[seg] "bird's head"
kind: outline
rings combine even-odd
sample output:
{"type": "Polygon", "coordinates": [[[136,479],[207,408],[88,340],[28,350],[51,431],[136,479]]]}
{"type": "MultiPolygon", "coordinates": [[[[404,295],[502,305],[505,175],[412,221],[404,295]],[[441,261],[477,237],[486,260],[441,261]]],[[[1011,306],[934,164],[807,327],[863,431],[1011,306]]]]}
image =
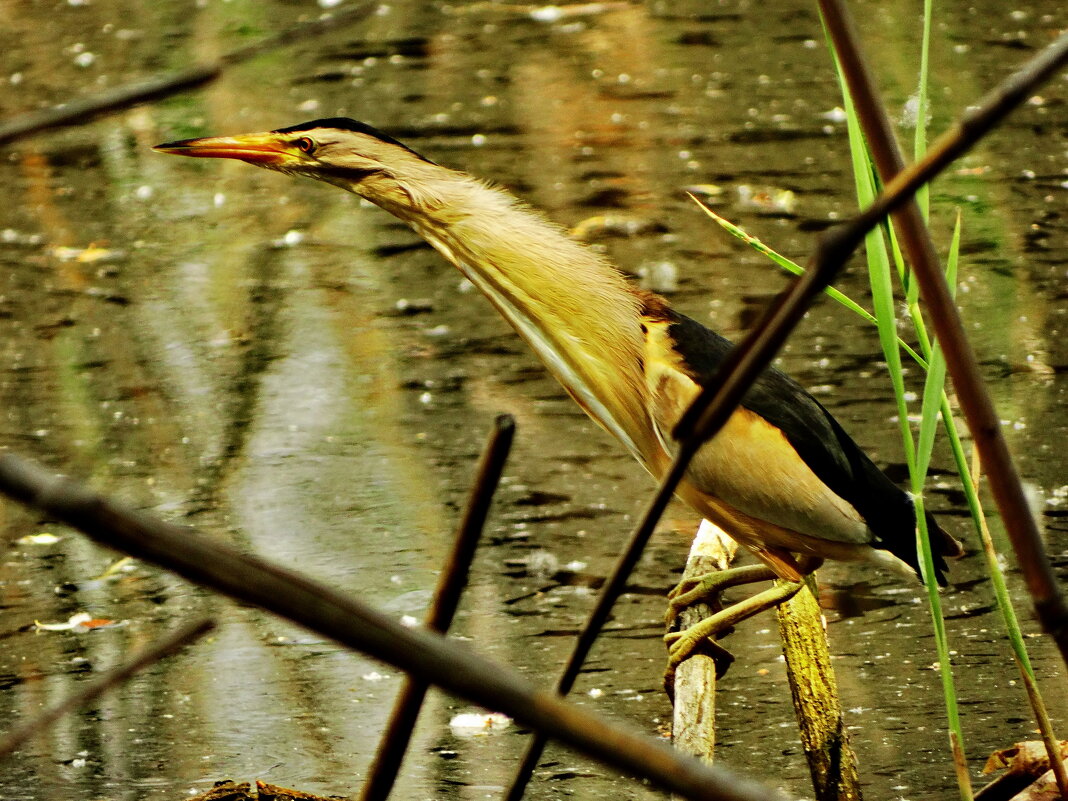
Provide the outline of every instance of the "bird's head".
{"type": "Polygon", "coordinates": [[[347,189],[399,214],[407,208],[417,211],[430,210],[440,201],[435,188],[449,171],[435,164],[391,137],[367,124],[346,118],[316,120],[272,131],[231,136],[207,137],[163,143],[153,148],[160,152],[193,157],[237,159],[267,169],[314,178],[347,189]]]}

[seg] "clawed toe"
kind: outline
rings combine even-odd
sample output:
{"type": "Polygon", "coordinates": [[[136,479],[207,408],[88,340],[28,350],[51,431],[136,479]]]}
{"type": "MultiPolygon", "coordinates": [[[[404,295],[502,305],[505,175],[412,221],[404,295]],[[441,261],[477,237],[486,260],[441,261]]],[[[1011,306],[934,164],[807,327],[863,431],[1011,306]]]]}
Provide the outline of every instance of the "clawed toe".
{"type": "Polygon", "coordinates": [[[675,640],[669,648],[668,663],[664,674],[663,685],[666,692],[670,698],[674,699],[674,684],[676,669],[683,662],[698,653],[708,656],[713,659],[715,666],[716,680],[721,679],[735,659],[732,653],[714,640],[707,637],[699,637],[692,641],[678,633],[674,633],[675,640]]]}
{"type": "Polygon", "coordinates": [[[716,613],[722,611],[724,607],[721,596],[723,590],[744,584],[767,580],[775,578],[775,573],[763,565],[755,565],[734,568],[690,578],[685,578],[668,593],[668,605],[665,615],[665,623],[668,629],[674,628],[678,617],[682,610],[697,603],[705,603],[716,613]]]}
{"type": "MultiPolygon", "coordinates": [[[[665,687],[671,695],[676,667],[695,653],[705,652],[716,661],[717,678],[721,677],[733,660],[733,656],[711,638],[726,632],[738,622],[779,604],[793,596],[804,585],[792,582],[781,582],[770,588],[719,611],[685,630],[667,633],[663,639],[668,646],[668,664],[665,676],[665,687]]],[[[687,593],[681,593],[672,603],[680,601],[687,593]]]]}

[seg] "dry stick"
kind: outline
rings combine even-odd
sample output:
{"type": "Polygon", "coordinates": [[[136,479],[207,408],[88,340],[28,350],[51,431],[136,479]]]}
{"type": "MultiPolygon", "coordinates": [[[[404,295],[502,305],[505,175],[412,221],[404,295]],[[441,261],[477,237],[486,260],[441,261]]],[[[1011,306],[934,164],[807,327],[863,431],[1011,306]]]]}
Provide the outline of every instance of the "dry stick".
{"type": "MultiPolygon", "coordinates": [[[[859,801],[861,793],[855,755],[849,745],[842,706],[840,702],[821,611],[817,602],[814,576],[803,584],[778,580],[776,586],[731,607],[728,613],[736,613],[739,620],[759,610],[776,606],[780,635],[799,732],[818,801],[859,801]],[[768,599],[749,612],[742,612],[743,605],[752,607],[761,598],[768,599]]],[[[676,720],[680,713],[680,701],[677,690],[675,700],[676,720]]],[[[710,703],[698,697],[690,701],[699,705],[710,703]]],[[[679,665],[680,670],[689,663],[689,659],[679,665]]]]}
{"type": "Polygon", "coordinates": [[[835,677],[831,666],[826,634],[822,626],[822,615],[815,593],[814,582],[811,577],[801,591],[777,607],[777,616],[793,703],[797,715],[802,745],[808,762],[816,798],[821,801],[860,801],[861,791],[856,756],[850,746],[835,677]]]}
{"type": "MultiPolygon", "coordinates": [[[[826,231],[818,238],[805,272],[771,303],[756,326],[726,357],[714,379],[707,384],[677,424],[673,436],[680,444],[678,453],[606,583],[557,685],[563,693],[570,689],[584,659],[636,562],[695,451],[722,427],[754,381],[769,364],[813,301],[832,281],[869,230],[911,198],[915,192],[976,143],[1057,70],[1068,57],[1068,34],[1024,64],[933,144],[924,159],[900,172],[865,210],[846,223],[826,231]]],[[[519,800],[544,747],[544,739],[536,735],[506,797],[507,801],[519,800]]],[[[1055,605],[1054,614],[1068,619],[1061,605],[1055,605]]]]}
{"type": "Polygon", "coordinates": [[[279,615],[310,630],[354,648],[479,705],[504,712],[523,724],[545,732],[582,752],[625,773],[646,778],[661,787],[695,801],[768,801],[782,797],[776,792],[726,770],[702,764],[649,737],[641,735],[539,689],[512,670],[480,656],[467,647],[431,632],[408,628],[370,606],[296,572],[251,555],[185,527],[172,524],[103,497],[74,482],[52,474],[36,464],[7,453],[0,454],[0,491],[81,531],[99,543],[160,566],[194,582],[279,615]]]}
{"type": "MultiPolygon", "coordinates": [[[[798,593],[796,583],[779,581],[774,589],[779,628],[793,703],[798,720],[800,735],[818,801],[859,801],[861,793],[855,757],[849,745],[833,672],[821,612],[810,589],[803,586],[798,593]]],[[[714,649],[708,654],[698,651],[677,666],[674,677],[673,741],[678,749],[712,762],[715,736],[714,716],[717,672],[726,669],[715,661],[725,659],[715,642],[708,641],[705,646],[714,649]]],[[[684,579],[725,568],[729,559],[709,547],[709,530],[719,531],[706,522],[699,531],[691,550],[684,579]]],[[[703,609],[688,607],[679,616],[683,626],[696,625],[711,611],[702,603],[703,609]]]]}
{"type": "MultiPolygon", "coordinates": [[[[494,494],[499,483],[514,438],[515,424],[510,414],[496,417],[493,431],[483,453],[453,547],[442,573],[426,621],[427,629],[445,634],[450,627],[461,597],[494,494]]],[[[405,754],[429,685],[408,677],[397,696],[386,730],[360,794],[361,801],[383,801],[389,796],[405,754]]]]}
{"type": "Polygon", "coordinates": [[[368,18],[377,6],[371,3],[361,3],[315,21],[299,25],[258,42],[235,49],[212,61],[175,72],[152,77],[144,81],[126,85],[61,104],[42,111],[28,113],[0,124],[0,146],[42,131],[59,127],[84,124],[103,114],[116,112],[138,104],[156,100],[209,83],[221,76],[225,68],[242,62],[268,51],[368,18]]]}
{"type": "Polygon", "coordinates": [[[0,740],[0,758],[9,755],[29,739],[41,733],[62,716],[96,698],[125,681],[135,674],[195,641],[213,629],[216,623],[210,619],[202,619],[183,626],[139,652],[132,658],[83,685],[79,691],[16,727],[0,740]]]}
{"type": "MultiPolygon", "coordinates": [[[[674,679],[672,741],[676,749],[709,763],[713,761],[715,742],[715,707],[716,681],[721,672],[715,655],[698,651],[676,667],[674,679]]],[[[738,545],[720,529],[707,521],[702,521],[691,547],[682,580],[695,579],[712,572],[727,570],[737,550],[738,545]]],[[[714,611],[704,602],[685,607],[679,615],[680,626],[687,627],[696,624],[714,611]]]]}
{"type": "MultiPolygon", "coordinates": [[[[984,465],[993,494],[1030,593],[1042,628],[1052,636],[1068,666],[1068,606],[1057,584],[1037,523],[1030,509],[992,401],[986,389],[975,354],[971,349],[956,305],[948,289],[935,249],[917,204],[912,200],[899,206],[894,218],[939,342],[943,350],[960,405],[984,465]]],[[[872,79],[859,52],[856,34],[842,0],[819,0],[840,60],[866,137],[887,193],[905,180],[904,163],[872,79]]],[[[1068,63],[1068,34],[1063,35],[984,97],[979,106],[968,111],[956,126],[936,141],[925,162],[948,150],[954,158],[964,149],[963,140],[973,141],[991,129],[1006,113],[1027,99],[1037,85],[1068,63]]]]}

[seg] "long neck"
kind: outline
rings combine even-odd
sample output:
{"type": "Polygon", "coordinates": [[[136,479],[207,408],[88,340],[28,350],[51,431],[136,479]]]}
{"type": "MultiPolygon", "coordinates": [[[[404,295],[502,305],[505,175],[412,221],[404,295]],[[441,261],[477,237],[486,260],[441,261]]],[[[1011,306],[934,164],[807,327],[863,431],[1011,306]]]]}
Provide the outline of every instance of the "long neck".
{"type": "Polygon", "coordinates": [[[379,204],[405,220],[481,291],[533,349],[574,399],[603,427],[620,439],[640,460],[647,461],[651,446],[644,402],[643,349],[639,299],[618,270],[506,192],[485,185],[469,176],[441,168],[445,176],[436,183],[436,195],[431,203],[379,204]]]}

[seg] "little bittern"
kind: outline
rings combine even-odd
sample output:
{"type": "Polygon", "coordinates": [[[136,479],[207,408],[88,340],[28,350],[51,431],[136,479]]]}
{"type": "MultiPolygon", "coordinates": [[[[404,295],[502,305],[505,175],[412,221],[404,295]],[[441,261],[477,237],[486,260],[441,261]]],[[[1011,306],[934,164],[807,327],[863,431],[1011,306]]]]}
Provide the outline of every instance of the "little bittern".
{"type": "MultiPolygon", "coordinates": [[[[185,140],[158,145],[158,151],[187,156],[237,159],[271,170],[318,179],[359,195],[406,222],[478,288],[533,349],[574,400],[601,426],[614,435],[654,477],[660,477],[671,463],[671,430],[704,383],[709,382],[732,345],[725,338],[670,308],[663,298],[631,286],[616,268],[505,191],[431,161],[378,130],[349,118],[318,120],[269,132],[185,140]]],[[[817,400],[783,372],[768,368],[718,435],[699,449],[677,494],[702,516],[721,527],[783,578],[796,581],[820,559],[854,560],[887,553],[917,571],[915,508],[908,494],[892,484],[817,400]]],[[[945,556],[959,556],[962,547],[927,515],[939,581],[944,583],[945,556]]]]}

